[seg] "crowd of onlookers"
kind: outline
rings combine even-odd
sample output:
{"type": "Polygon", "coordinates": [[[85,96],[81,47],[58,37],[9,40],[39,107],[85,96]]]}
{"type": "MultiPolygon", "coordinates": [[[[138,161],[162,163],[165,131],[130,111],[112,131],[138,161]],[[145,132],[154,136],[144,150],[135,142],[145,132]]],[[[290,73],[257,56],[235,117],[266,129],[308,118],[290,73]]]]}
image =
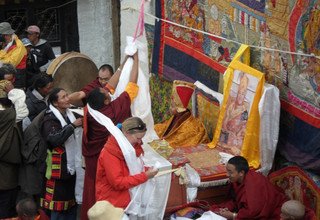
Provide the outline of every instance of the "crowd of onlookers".
{"type": "MultiPolygon", "coordinates": [[[[0,127],[1,140],[0,149],[0,174],[1,178],[0,185],[0,219],[17,216],[17,210],[23,210],[27,208],[32,213],[33,205],[39,201],[42,186],[35,184],[34,179],[38,176],[23,175],[30,172],[30,163],[33,169],[40,166],[35,166],[39,161],[38,149],[32,149],[25,147],[29,140],[36,141],[33,137],[28,128],[31,123],[37,116],[41,112],[47,108],[47,96],[53,88],[53,81],[52,77],[46,74],[46,70],[51,61],[56,57],[49,43],[40,37],[41,34],[39,26],[33,25],[29,26],[25,31],[25,37],[21,39],[17,36],[11,26],[8,22],[0,22],[0,127]],[[21,205],[16,207],[16,202],[21,200],[21,205]]],[[[36,148],[40,146],[35,143],[30,143],[36,148]]]]}
{"type": "MultiPolygon", "coordinates": [[[[121,129],[124,137],[130,144],[136,148],[137,154],[142,155],[141,140],[146,132],[146,125],[138,118],[131,118],[130,106],[133,100],[137,96],[139,88],[136,83],[138,78],[138,56],[137,49],[130,55],[126,56],[119,68],[114,73],[112,68],[109,64],[102,65],[99,69],[97,78],[86,86],[80,91],[69,94],[62,88],[54,88],[52,77],[46,73],[47,66],[55,57],[51,47],[45,40],[40,38],[40,28],[34,25],[28,27],[25,31],[27,38],[19,39],[9,23],[3,21],[0,25],[1,42],[0,61],[0,210],[0,219],[18,216],[21,219],[47,219],[77,219],[78,204],[82,204],[81,211],[81,219],[88,219],[87,213],[97,200],[114,200],[113,205],[118,204],[123,208],[130,202],[129,189],[146,181],[155,176],[158,171],[153,169],[144,170],[143,166],[139,177],[135,175],[131,177],[119,146],[113,141],[110,145],[117,153],[117,157],[112,160],[119,162],[119,166],[115,165],[111,168],[101,159],[99,164],[100,153],[104,147],[110,134],[107,128],[98,123],[92,115],[96,110],[111,119],[114,124],[124,123],[121,129]],[[123,68],[127,60],[131,60],[132,69],[128,76],[129,81],[123,92],[113,100],[110,95],[115,91],[123,68]],[[75,103],[88,104],[83,114],[75,113],[71,107],[75,103]],[[105,178],[113,173],[105,174],[118,169],[115,178],[105,178]],[[97,170],[101,175],[96,176],[97,170]],[[107,192],[102,194],[98,191],[107,192]]],[[[107,150],[103,157],[108,155],[107,150]]]]}

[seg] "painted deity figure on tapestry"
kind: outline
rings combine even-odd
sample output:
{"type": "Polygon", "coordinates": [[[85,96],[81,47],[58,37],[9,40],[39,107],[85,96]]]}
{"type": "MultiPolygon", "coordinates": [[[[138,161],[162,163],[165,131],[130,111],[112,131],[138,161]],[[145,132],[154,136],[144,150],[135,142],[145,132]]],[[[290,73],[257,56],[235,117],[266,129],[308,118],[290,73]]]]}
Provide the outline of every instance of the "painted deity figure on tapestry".
{"type": "MultiPolygon", "coordinates": [[[[202,10],[195,0],[172,0],[166,2],[166,7],[171,10],[167,10],[168,14],[168,19],[179,24],[192,28],[200,30],[204,30],[204,25],[205,21],[203,8],[202,10]]],[[[202,46],[204,39],[203,33],[200,33],[175,26],[176,25],[168,25],[168,29],[169,35],[171,35],[178,40],[182,40],[183,42],[191,44],[197,48],[202,50],[202,46]]]]}
{"type": "Polygon", "coordinates": [[[249,83],[249,78],[243,73],[239,74],[240,82],[236,96],[230,95],[226,108],[225,116],[223,120],[222,127],[222,132],[221,130],[219,145],[225,150],[230,153],[234,155],[239,155],[241,150],[242,145],[245,133],[246,126],[249,114],[250,103],[246,99],[247,88],[249,83]]]}
{"type": "MultiPolygon", "coordinates": [[[[297,98],[304,100],[309,103],[313,106],[320,107],[320,60],[315,57],[301,57],[297,56],[297,63],[293,66],[292,71],[293,73],[288,77],[289,86],[291,90],[289,94],[289,99],[290,101],[294,98],[291,98],[290,94],[294,94],[297,98]]],[[[313,114],[318,114],[314,107],[308,108],[310,107],[304,107],[306,111],[307,111],[313,114]]]]}
{"type": "Polygon", "coordinates": [[[297,200],[303,203],[304,197],[303,199],[304,192],[303,194],[302,183],[300,177],[296,176],[290,176],[289,179],[289,186],[285,191],[286,196],[290,199],[295,200],[297,200]]]}
{"type": "MultiPolygon", "coordinates": [[[[275,82],[279,81],[281,72],[281,64],[282,66],[280,52],[276,51],[264,50],[261,55],[261,60],[263,68],[265,73],[266,79],[269,83],[276,84],[278,84],[275,82]]],[[[272,42],[271,36],[269,28],[266,26],[262,28],[263,30],[261,34],[261,40],[260,44],[265,47],[268,48],[273,48],[280,49],[280,44],[279,42],[273,43],[272,42]]]]}
{"type": "Polygon", "coordinates": [[[304,48],[308,50],[309,53],[313,53],[319,56],[320,52],[320,5],[318,4],[319,5],[314,5],[312,9],[310,10],[309,19],[304,22],[303,23],[302,31],[303,39],[303,44],[304,48]]]}

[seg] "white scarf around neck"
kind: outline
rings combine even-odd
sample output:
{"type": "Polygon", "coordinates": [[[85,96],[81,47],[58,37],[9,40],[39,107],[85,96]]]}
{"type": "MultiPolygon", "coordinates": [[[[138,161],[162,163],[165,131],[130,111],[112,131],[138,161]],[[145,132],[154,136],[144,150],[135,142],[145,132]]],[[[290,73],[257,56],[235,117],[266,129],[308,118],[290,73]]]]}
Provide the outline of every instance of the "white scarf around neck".
{"type": "MultiPolygon", "coordinates": [[[[81,127],[77,127],[74,131],[74,134],[69,137],[64,144],[65,146],[67,161],[67,166],[68,172],[72,175],[76,174],[75,196],[78,204],[82,204],[82,199],[84,180],[84,171],[82,167],[82,134],[83,130],[81,127]]],[[[60,112],[54,106],[50,104],[49,107],[50,109],[59,121],[62,127],[66,126],[67,124],[64,118],[60,112]]],[[[71,123],[75,121],[76,119],[71,110],[67,108],[66,113],[66,114],[71,123]]]]}
{"type": "MultiPolygon", "coordinates": [[[[78,144],[75,137],[76,129],[75,130],[74,134],[69,137],[64,144],[65,145],[67,161],[67,166],[68,172],[72,175],[76,174],[75,173],[75,160],[76,148],[78,148],[78,144]]],[[[67,125],[67,123],[62,115],[59,110],[52,105],[50,103],[49,107],[50,109],[58,120],[59,120],[62,127],[62,128],[67,125]]],[[[66,114],[71,123],[75,121],[76,119],[72,112],[68,109],[66,109],[66,114]]]]}

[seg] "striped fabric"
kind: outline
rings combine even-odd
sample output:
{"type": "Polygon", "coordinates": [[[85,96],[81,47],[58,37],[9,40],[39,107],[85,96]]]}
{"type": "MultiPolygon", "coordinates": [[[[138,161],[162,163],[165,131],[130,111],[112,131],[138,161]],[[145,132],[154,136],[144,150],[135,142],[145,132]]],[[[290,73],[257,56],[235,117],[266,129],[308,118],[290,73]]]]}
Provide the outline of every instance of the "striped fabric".
{"type": "Polygon", "coordinates": [[[67,210],[71,207],[75,205],[75,200],[63,201],[54,201],[54,192],[56,180],[61,178],[61,170],[62,154],[65,153],[65,149],[62,147],[58,147],[53,149],[52,154],[52,174],[50,179],[47,179],[46,184],[46,189],[45,193],[44,198],[41,198],[40,202],[40,206],[46,209],[57,211],[62,211],[67,210]]]}
{"type": "Polygon", "coordinates": [[[41,198],[40,201],[40,206],[46,209],[47,209],[55,211],[64,211],[69,209],[75,205],[76,204],[75,200],[65,201],[52,201],[41,198]]]}
{"type": "Polygon", "coordinates": [[[61,178],[61,161],[62,155],[65,151],[65,149],[61,147],[56,147],[58,148],[54,148],[52,152],[52,179],[57,179],[61,178]]]}

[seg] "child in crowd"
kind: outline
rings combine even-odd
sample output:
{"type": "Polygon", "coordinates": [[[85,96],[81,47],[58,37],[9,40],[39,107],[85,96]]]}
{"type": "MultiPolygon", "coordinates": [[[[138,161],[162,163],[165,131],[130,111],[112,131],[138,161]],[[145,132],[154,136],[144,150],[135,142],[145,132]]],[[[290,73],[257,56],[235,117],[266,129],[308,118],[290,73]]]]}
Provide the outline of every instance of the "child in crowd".
{"type": "Polygon", "coordinates": [[[45,214],[43,210],[39,209],[38,209],[36,204],[31,198],[27,198],[27,199],[20,200],[16,206],[16,210],[18,215],[18,219],[21,220],[49,220],[49,219],[45,214]]]}

